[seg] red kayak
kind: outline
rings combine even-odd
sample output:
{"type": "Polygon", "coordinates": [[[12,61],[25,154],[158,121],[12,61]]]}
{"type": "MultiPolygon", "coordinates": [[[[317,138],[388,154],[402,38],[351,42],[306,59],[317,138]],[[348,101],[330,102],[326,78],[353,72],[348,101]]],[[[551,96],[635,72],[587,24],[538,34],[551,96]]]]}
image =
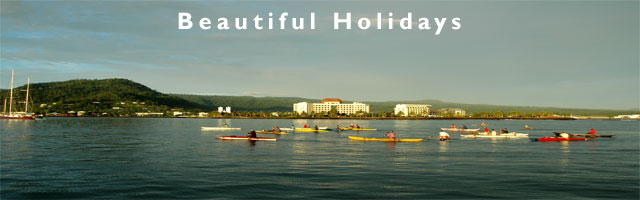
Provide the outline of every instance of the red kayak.
{"type": "Polygon", "coordinates": [[[265,137],[261,137],[251,138],[247,136],[220,136],[219,139],[228,140],[244,140],[269,141],[276,141],[276,138],[265,137]]]}
{"type": "Polygon", "coordinates": [[[541,137],[543,138],[538,138],[534,140],[537,141],[542,141],[540,142],[547,141],[584,141],[588,139],[586,138],[571,138],[553,137],[541,137]]]}

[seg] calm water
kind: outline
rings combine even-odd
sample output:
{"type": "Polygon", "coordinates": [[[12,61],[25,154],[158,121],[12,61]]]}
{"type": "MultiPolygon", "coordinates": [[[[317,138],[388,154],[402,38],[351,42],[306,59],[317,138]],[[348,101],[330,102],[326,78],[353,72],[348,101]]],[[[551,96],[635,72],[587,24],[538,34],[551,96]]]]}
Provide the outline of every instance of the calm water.
{"type": "Polygon", "coordinates": [[[577,121],[530,121],[508,120],[486,121],[492,128],[518,130],[525,124],[539,129],[525,132],[534,137],[551,136],[553,131],[585,132],[594,127],[601,133],[616,133],[616,138],[577,142],[532,142],[528,139],[460,139],[459,135],[452,134],[453,140],[445,142],[434,140],[417,143],[351,142],[346,136],[382,137],[385,130],[395,130],[400,138],[423,138],[437,135],[437,129],[455,123],[470,126],[481,121],[463,120],[459,121],[365,120],[289,120],[167,119],[81,118],[50,118],[44,121],[1,121],[1,194],[3,199],[24,198],[233,198],[371,198],[394,199],[455,198],[639,198],[640,179],[639,152],[640,121],[583,120],[577,121]],[[297,133],[279,136],[277,142],[220,141],[213,138],[223,135],[241,135],[243,131],[201,131],[200,126],[220,126],[226,122],[245,131],[252,129],[266,129],[276,125],[283,127],[313,125],[334,127],[338,124],[345,126],[352,123],[381,130],[363,132],[297,133]]]}

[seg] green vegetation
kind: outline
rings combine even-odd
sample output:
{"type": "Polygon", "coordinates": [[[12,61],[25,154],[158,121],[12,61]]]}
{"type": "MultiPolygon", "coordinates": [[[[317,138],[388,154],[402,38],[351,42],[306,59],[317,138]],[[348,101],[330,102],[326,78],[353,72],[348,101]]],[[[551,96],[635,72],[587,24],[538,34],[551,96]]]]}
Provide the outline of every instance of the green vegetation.
{"type": "MultiPolygon", "coordinates": [[[[544,107],[518,106],[505,106],[478,104],[466,104],[446,102],[435,100],[367,102],[370,106],[372,113],[357,113],[353,115],[342,115],[334,111],[327,113],[312,113],[299,115],[291,112],[293,104],[304,101],[312,103],[322,101],[318,99],[310,99],[294,97],[264,97],[170,94],[163,94],[138,83],[124,79],[85,80],[86,79],[57,82],[39,83],[30,85],[30,111],[36,113],[64,113],[83,111],[88,115],[101,116],[135,116],[135,112],[159,113],[163,114],[151,116],[173,116],[173,111],[189,112],[189,116],[195,115],[199,112],[209,112],[208,117],[236,117],[259,118],[273,117],[286,118],[341,118],[346,117],[393,118],[397,117],[391,113],[396,104],[432,104],[431,110],[438,110],[444,108],[458,108],[465,109],[468,116],[479,118],[529,118],[550,117],[556,115],[564,116],[575,115],[591,115],[610,116],[620,114],[630,114],[638,112],[637,110],[617,110],[579,109],[544,107]],[[218,106],[231,106],[234,111],[233,113],[220,113],[216,112],[218,106]]],[[[17,101],[23,101],[25,93],[26,86],[20,86],[14,91],[17,101]]],[[[408,113],[414,117],[426,116],[426,113],[408,113]]],[[[1,90],[0,94],[3,98],[8,96],[8,90],[1,90]]],[[[440,113],[440,117],[457,117],[449,114],[440,113]]]]}

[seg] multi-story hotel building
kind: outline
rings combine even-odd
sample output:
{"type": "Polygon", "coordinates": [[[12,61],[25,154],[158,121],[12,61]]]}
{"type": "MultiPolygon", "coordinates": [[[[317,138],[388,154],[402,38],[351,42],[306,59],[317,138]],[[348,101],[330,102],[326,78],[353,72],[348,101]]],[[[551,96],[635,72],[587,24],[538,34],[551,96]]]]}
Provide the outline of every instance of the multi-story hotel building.
{"type": "Polygon", "coordinates": [[[420,104],[397,104],[395,108],[394,109],[394,114],[397,115],[401,112],[406,118],[410,114],[420,115],[425,114],[423,115],[428,115],[430,110],[428,107],[432,105],[420,104]]]}
{"type": "Polygon", "coordinates": [[[350,104],[343,104],[341,100],[336,98],[328,98],[322,100],[322,103],[313,103],[303,102],[297,103],[293,105],[293,111],[299,114],[306,113],[312,113],[310,112],[319,113],[325,113],[329,112],[333,109],[337,110],[341,114],[354,114],[361,111],[365,113],[370,113],[370,105],[358,102],[354,102],[350,104]]]}

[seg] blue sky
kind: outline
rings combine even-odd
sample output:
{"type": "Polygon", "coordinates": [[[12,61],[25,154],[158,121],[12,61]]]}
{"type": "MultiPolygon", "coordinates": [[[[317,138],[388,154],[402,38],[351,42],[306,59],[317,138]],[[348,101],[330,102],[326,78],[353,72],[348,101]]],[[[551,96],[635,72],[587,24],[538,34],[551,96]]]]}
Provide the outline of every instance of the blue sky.
{"type": "Polygon", "coordinates": [[[1,1],[0,6],[0,87],[7,88],[10,69],[16,69],[16,85],[24,84],[28,75],[35,83],[75,79],[127,78],[166,93],[272,96],[292,96],[312,98],[336,97],[348,100],[372,101],[435,99],[454,102],[511,105],[628,109],[640,107],[639,20],[639,1],[566,1],[562,2],[506,1],[448,2],[440,1],[368,2],[309,1],[300,3],[292,2],[181,1],[143,2],[116,1],[102,2],[66,1],[1,1]],[[286,30],[178,30],[178,12],[190,12],[194,18],[243,17],[251,18],[258,14],[289,12],[290,17],[308,17],[309,12],[316,12],[316,29],[300,31],[286,30]],[[375,16],[377,12],[393,12],[397,20],[412,11],[414,18],[461,17],[462,30],[454,31],[447,29],[436,37],[433,30],[333,30],[332,12],[351,12],[354,18],[375,16]]]}

